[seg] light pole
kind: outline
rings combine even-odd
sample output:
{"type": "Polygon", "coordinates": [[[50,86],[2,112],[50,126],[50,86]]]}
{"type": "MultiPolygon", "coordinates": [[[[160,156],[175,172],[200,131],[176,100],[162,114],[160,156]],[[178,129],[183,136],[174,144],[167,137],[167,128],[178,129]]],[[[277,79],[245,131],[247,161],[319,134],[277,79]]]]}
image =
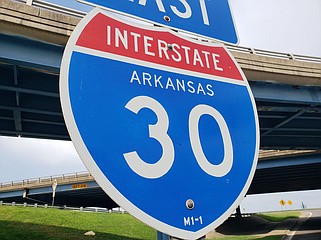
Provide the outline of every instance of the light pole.
{"type": "Polygon", "coordinates": [[[54,202],[55,196],[57,185],[57,181],[55,178],[52,184],[53,193],[52,194],[52,206],[54,206],[54,202]]]}

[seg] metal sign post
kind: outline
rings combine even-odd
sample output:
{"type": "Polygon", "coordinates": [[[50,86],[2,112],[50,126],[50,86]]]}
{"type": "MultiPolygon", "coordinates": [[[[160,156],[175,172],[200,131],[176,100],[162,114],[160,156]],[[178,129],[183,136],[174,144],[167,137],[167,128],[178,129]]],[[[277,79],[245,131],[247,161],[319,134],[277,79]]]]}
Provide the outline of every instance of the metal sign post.
{"type": "Polygon", "coordinates": [[[169,30],[132,23],[97,9],[89,13],[79,24],[74,31],[65,49],[61,68],[60,91],[63,113],[70,136],[82,160],[103,190],[116,202],[134,216],[159,231],[180,239],[198,239],[222,223],[235,209],[240,203],[249,187],[256,167],[259,143],[258,119],[254,100],[248,83],[242,71],[232,56],[222,44],[212,44],[187,38],[169,30]]]}
{"type": "Polygon", "coordinates": [[[53,193],[52,194],[52,206],[54,206],[54,202],[56,193],[56,189],[58,184],[57,185],[57,181],[55,178],[52,184],[53,193]]]}
{"type": "Polygon", "coordinates": [[[170,236],[161,232],[157,231],[157,240],[170,240],[170,236]]]}

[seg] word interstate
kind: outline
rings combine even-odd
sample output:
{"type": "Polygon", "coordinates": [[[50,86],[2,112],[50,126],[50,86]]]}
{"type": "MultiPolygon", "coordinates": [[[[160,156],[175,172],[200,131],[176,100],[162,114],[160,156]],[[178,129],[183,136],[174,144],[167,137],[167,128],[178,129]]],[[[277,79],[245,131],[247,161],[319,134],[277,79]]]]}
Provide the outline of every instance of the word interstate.
{"type": "Polygon", "coordinates": [[[111,46],[118,48],[122,50],[134,50],[134,52],[150,56],[177,62],[182,64],[191,65],[202,68],[212,69],[216,71],[223,71],[223,69],[220,65],[220,56],[219,54],[182,45],[178,43],[172,43],[164,40],[160,38],[156,39],[150,36],[141,34],[133,31],[123,30],[117,27],[107,25],[107,45],[111,46]]]}

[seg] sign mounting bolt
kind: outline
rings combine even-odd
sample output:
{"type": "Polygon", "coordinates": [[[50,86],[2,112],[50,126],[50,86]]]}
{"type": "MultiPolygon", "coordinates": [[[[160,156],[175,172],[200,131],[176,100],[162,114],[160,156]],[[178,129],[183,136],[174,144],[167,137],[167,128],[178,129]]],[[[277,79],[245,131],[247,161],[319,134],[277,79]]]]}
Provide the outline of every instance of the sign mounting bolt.
{"type": "Polygon", "coordinates": [[[194,209],[194,201],[190,199],[189,199],[186,201],[186,205],[187,209],[192,210],[194,209]]]}
{"type": "Polygon", "coordinates": [[[170,17],[168,16],[164,16],[164,20],[167,22],[170,22],[170,17]]]}

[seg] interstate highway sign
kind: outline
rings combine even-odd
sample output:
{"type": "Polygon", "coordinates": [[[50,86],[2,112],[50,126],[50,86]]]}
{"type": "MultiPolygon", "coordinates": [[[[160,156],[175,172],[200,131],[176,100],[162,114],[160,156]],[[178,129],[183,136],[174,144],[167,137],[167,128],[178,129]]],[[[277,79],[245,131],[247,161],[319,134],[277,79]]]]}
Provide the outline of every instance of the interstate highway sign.
{"type": "Polygon", "coordinates": [[[181,37],[176,33],[162,28],[150,27],[129,23],[96,9],[89,13],[79,24],[74,31],[65,49],[61,69],[60,90],[63,113],[70,136],[82,160],[103,190],[123,208],[142,221],[162,232],[184,239],[197,239],[216,227],[228,217],[240,203],[249,187],[256,167],[258,150],[258,120],[253,97],[246,79],[233,58],[223,45],[215,45],[181,37]]]}
{"type": "Polygon", "coordinates": [[[118,13],[149,21],[158,25],[164,26],[208,38],[214,39],[233,44],[238,44],[238,38],[232,14],[228,0],[180,0],[178,1],[162,0],[82,0],[77,1],[92,5],[99,6],[118,13]]]}

